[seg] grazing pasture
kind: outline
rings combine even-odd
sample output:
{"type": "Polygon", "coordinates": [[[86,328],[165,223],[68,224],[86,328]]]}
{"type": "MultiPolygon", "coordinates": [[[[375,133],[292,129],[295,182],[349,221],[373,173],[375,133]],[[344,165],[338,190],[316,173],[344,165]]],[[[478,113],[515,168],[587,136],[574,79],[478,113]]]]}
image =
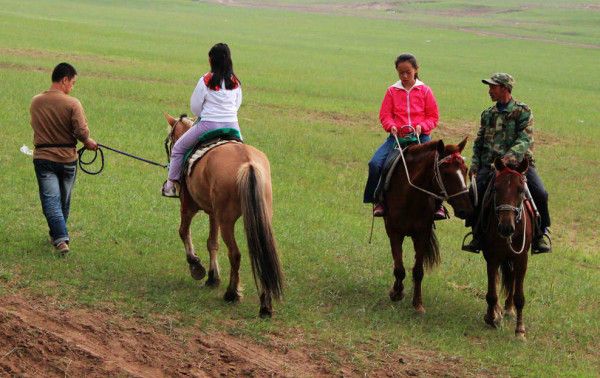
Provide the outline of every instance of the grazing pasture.
{"type": "MultiPolygon", "coordinates": [[[[194,1],[0,1],[0,185],[2,192],[0,219],[0,295],[29,294],[68,306],[109,307],[151,323],[167,318],[171,326],[222,332],[268,346],[275,335],[287,340],[286,349],[303,348],[328,365],[331,372],[374,372],[385,363],[393,372],[402,373],[402,357],[414,350],[428,350],[457,361],[471,374],[593,376],[600,372],[600,244],[599,239],[600,130],[599,7],[589,2],[563,0],[519,2],[455,1],[400,1],[375,3],[363,1],[259,1],[213,3],[194,1]],[[514,340],[512,322],[495,331],[484,325],[486,278],[484,257],[460,251],[460,243],[466,230],[457,218],[436,224],[443,262],[424,279],[426,315],[416,316],[408,299],[394,304],[388,300],[392,269],[389,243],[381,220],[376,220],[373,243],[369,245],[370,207],[361,204],[369,157],[385,137],[376,119],[385,89],[397,79],[393,64],[397,54],[412,51],[421,63],[420,77],[434,90],[440,107],[441,123],[433,135],[455,145],[466,135],[472,136],[465,150],[470,151],[481,111],[491,103],[481,79],[496,71],[511,72],[517,81],[513,95],[531,106],[535,118],[537,167],[550,193],[554,253],[530,257],[525,288],[528,342],[514,340]],[[33,143],[27,110],[32,96],[48,88],[51,69],[60,61],[70,61],[81,74],[72,94],[84,104],[93,136],[98,142],[155,160],[165,161],[162,143],[167,132],[162,112],[189,113],[189,97],[198,78],[208,70],[207,51],[215,42],[228,42],[245,93],[239,117],[245,140],[265,152],[271,162],[274,212],[273,224],[286,278],[285,301],[275,304],[273,320],[263,321],[256,316],[258,300],[244,243],[240,276],[245,296],[238,305],[223,302],[224,287],[209,289],[190,278],[178,233],[179,203],[159,196],[166,171],[106,151],[106,168],[100,176],[78,175],[69,222],[73,251],[65,260],[54,255],[47,241],[31,159],[19,152],[20,145],[33,143]]],[[[199,214],[192,226],[196,249],[204,264],[209,260],[204,248],[208,232],[208,217],[199,214]]],[[[405,242],[405,264],[412,265],[413,246],[405,242]]],[[[219,265],[227,266],[226,247],[220,246],[219,265]]],[[[238,222],[239,241],[244,228],[238,222]]]]}

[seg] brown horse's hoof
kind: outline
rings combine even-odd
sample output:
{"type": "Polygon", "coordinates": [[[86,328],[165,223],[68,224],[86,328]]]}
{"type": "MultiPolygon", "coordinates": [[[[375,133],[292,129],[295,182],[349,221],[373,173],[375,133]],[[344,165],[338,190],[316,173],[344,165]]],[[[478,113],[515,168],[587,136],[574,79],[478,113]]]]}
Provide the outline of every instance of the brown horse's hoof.
{"type": "Polygon", "coordinates": [[[232,303],[236,303],[240,301],[241,296],[235,291],[229,291],[229,290],[225,292],[224,297],[223,297],[226,302],[232,303]]]}
{"type": "Polygon", "coordinates": [[[400,291],[397,291],[393,289],[391,291],[390,289],[389,296],[391,301],[396,302],[402,300],[404,297],[404,293],[400,291]]]}
{"type": "Polygon", "coordinates": [[[420,305],[414,306],[415,312],[419,315],[424,315],[426,313],[425,309],[423,305],[419,304],[420,305]]]}
{"type": "Polygon", "coordinates": [[[487,313],[484,317],[484,319],[485,323],[492,327],[496,329],[500,327],[502,321],[502,317],[498,316],[490,317],[487,313]]]}
{"type": "Polygon", "coordinates": [[[190,263],[189,266],[191,276],[196,280],[201,280],[206,276],[206,272],[205,268],[201,265],[202,264],[198,262],[196,263],[190,263]]]}
{"type": "Polygon", "coordinates": [[[507,317],[514,318],[516,315],[515,308],[513,307],[509,307],[511,308],[505,308],[503,314],[503,315],[507,317]]]}
{"type": "Polygon", "coordinates": [[[259,312],[259,317],[263,319],[268,319],[272,318],[272,310],[262,306],[259,312]]]}

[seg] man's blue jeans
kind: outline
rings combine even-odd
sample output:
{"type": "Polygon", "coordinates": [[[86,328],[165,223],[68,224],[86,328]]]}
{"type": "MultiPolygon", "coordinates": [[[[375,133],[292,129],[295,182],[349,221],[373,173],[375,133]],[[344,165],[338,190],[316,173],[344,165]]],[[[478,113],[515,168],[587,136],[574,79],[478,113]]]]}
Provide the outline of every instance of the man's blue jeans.
{"type": "Polygon", "coordinates": [[[70,202],[72,189],[75,181],[77,168],[76,162],[70,163],[59,163],[47,160],[39,159],[34,159],[33,161],[39,189],[39,194],[43,211],[47,221],[52,242],[55,246],[64,241],[68,242],[70,240],[66,225],[70,208],[70,202]]]}
{"type": "MultiPolygon", "coordinates": [[[[379,147],[372,158],[369,163],[369,173],[364,194],[363,203],[374,203],[375,201],[374,195],[382,172],[383,167],[388,155],[395,148],[395,138],[390,134],[383,144],[379,147]]],[[[419,139],[421,143],[429,142],[432,138],[428,135],[421,134],[419,139]]]]}

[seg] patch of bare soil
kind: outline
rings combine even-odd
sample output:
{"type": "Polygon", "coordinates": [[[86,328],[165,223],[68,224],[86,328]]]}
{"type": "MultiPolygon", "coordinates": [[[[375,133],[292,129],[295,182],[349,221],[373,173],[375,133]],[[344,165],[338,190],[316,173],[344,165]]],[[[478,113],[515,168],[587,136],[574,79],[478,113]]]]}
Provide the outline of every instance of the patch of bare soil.
{"type": "Polygon", "coordinates": [[[0,375],[57,377],[70,375],[94,377],[115,376],[141,377],[182,376],[202,377],[225,376],[354,376],[368,374],[374,376],[449,376],[486,375],[485,371],[469,371],[467,365],[459,357],[445,356],[435,352],[416,350],[398,350],[391,354],[370,357],[369,365],[374,366],[365,371],[345,362],[348,356],[334,351],[321,351],[308,348],[302,333],[296,330],[271,336],[263,346],[244,339],[217,332],[206,333],[196,329],[171,329],[166,331],[135,319],[125,318],[114,312],[61,306],[52,302],[51,298],[33,298],[17,294],[0,298],[0,375]],[[333,363],[327,355],[337,354],[337,362],[333,363]]]}

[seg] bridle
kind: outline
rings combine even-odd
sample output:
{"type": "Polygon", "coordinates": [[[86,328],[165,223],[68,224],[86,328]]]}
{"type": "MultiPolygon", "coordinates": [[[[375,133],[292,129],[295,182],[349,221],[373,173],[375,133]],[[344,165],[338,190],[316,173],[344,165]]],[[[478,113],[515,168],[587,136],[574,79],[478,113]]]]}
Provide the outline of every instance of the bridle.
{"type": "Polygon", "coordinates": [[[171,127],[171,129],[164,141],[164,146],[167,157],[167,162],[170,163],[170,158],[172,150],[174,143],[173,139],[173,135],[175,131],[176,126],[181,122],[182,122],[182,119],[187,117],[187,115],[186,114],[182,114],[171,127]]]}
{"type": "MultiPolygon", "coordinates": [[[[520,197],[521,201],[518,207],[508,204],[503,204],[497,205],[496,198],[496,191],[494,191],[494,207],[497,220],[500,211],[510,211],[515,213],[515,225],[522,221],[523,225],[522,245],[519,251],[516,251],[512,246],[512,235],[505,238],[511,251],[517,255],[522,253],[525,248],[526,237],[527,217],[523,216],[524,210],[524,201],[525,195],[521,193],[520,197]]],[[[515,175],[526,184],[526,178],[522,173],[506,167],[496,174],[496,179],[501,176],[507,174],[515,175]]]]}
{"type": "Polygon", "coordinates": [[[451,198],[468,193],[468,188],[463,182],[463,188],[457,192],[452,194],[448,194],[440,170],[440,165],[457,161],[464,167],[464,158],[457,152],[451,154],[439,160],[439,153],[436,149],[435,154],[433,168],[434,174],[434,178],[438,187],[439,187],[440,193],[435,193],[414,184],[411,180],[403,150],[397,136],[394,134],[402,160],[408,182],[410,186],[435,198],[442,201],[445,201],[451,198]]]}

